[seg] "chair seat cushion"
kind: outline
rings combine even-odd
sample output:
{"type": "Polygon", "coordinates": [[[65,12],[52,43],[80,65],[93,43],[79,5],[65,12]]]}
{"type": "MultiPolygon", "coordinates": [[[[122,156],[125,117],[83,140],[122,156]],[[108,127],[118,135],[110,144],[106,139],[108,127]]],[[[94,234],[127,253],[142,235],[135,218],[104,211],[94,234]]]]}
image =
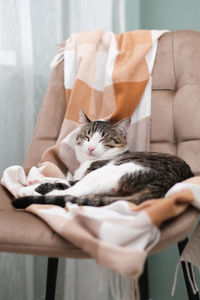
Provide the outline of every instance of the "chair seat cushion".
{"type": "MultiPolygon", "coordinates": [[[[1,185],[0,188],[0,251],[6,252],[19,253],[38,255],[53,257],[87,258],[90,256],[69,242],[61,238],[59,235],[52,231],[48,225],[36,216],[22,210],[17,210],[11,205],[12,197],[1,185]]],[[[160,241],[151,252],[153,253],[157,252],[186,237],[192,229],[198,217],[198,212],[195,208],[190,208],[178,218],[169,221],[162,226],[161,231],[161,239],[160,241]]]]}

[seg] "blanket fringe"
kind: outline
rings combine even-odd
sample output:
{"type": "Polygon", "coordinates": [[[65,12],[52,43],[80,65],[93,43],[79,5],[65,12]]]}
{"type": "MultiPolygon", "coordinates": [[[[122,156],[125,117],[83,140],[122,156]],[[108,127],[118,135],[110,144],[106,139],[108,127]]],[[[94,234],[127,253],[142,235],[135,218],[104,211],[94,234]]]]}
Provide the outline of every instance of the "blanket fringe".
{"type": "Polygon", "coordinates": [[[196,293],[199,292],[199,289],[197,285],[196,278],[194,270],[194,265],[191,265],[193,280],[194,280],[194,284],[196,291],[196,293]]]}
{"type": "Polygon", "coordinates": [[[171,295],[174,296],[175,291],[177,282],[177,278],[180,265],[181,262],[180,259],[176,265],[174,276],[174,279],[172,287],[171,295]]]}
{"type": "Polygon", "coordinates": [[[127,278],[123,276],[118,273],[114,272],[110,272],[110,281],[109,279],[111,289],[111,293],[114,299],[119,300],[140,300],[140,296],[138,280],[137,279],[127,278]]]}
{"type": "MultiPolygon", "coordinates": [[[[191,288],[194,294],[195,294],[200,291],[199,290],[197,285],[196,278],[195,274],[194,269],[195,266],[187,261],[183,260],[185,263],[187,275],[188,279],[190,283],[191,288]],[[189,269],[189,264],[191,265],[192,277],[189,269]]],[[[180,258],[177,264],[174,275],[174,279],[172,289],[171,294],[173,297],[175,292],[177,281],[178,273],[181,262],[180,258]]],[[[200,272],[199,268],[198,266],[198,269],[200,272]]]]}
{"type": "Polygon", "coordinates": [[[105,287],[104,283],[109,281],[109,273],[110,271],[104,267],[99,266],[99,279],[98,290],[99,292],[103,292],[104,290],[104,285],[105,287]]]}
{"type": "Polygon", "coordinates": [[[108,283],[110,288],[113,299],[118,300],[140,300],[140,297],[139,284],[137,279],[135,280],[131,278],[128,278],[116,272],[103,267],[99,267],[100,274],[99,277],[99,284],[98,289],[99,293],[104,291],[105,283],[108,283]]]}
{"type": "Polygon", "coordinates": [[[194,265],[191,264],[192,275],[193,279],[192,280],[191,275],[189,269],[189,263],[186,261],[185,260],[186,270],[188,278],[189,281],[193,292],[195,295],[198,291],[198,289],[195,276],[194,271],[194,265]]]}

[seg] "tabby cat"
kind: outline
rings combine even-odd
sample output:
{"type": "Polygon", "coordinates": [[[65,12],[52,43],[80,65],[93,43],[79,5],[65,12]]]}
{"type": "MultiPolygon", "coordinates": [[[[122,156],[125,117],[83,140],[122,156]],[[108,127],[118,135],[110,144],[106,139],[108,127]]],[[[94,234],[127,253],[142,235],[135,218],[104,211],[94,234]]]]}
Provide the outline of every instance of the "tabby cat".
{"type": "Polygon", "coordinates": [[[132,202],[138,204],[148,199],[163,197],[171,186],[190,177],[194,176],[189,166],[181,159],[176,156],[162,153],[148,152],[129,152],[126,140],[126,135],[127,127],[131,121],[127,118],[122,120],[114,125],[109,122],[99,120],[92,122],[82,111],[82,119],[85,121],[76,138],[75,150],[77,158],[80,163],[80,167],[76,170],[73,181],[66,181],[66,184],[60,183],[52,184],[48,183],[42,184],[35,190],[42,195],[22,197],[13,200],[13,205],[17,208],[24,208],[33,203],[46,204],[54,204],[64,207],[67,202],[76,203],[79,205],[103,206],[120,199],[124,199],[132,202]]]}

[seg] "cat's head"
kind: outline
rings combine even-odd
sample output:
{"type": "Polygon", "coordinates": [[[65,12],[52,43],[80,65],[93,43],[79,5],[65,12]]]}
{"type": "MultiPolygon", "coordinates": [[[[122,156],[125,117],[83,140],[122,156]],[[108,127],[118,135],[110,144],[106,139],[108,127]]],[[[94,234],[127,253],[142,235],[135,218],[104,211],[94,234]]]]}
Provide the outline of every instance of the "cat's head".
{"type": "Polygon", "coordinates": [[[86,116],[81,109],[80,118],[83,125],[81,129],[76,138],[75,150],[78,161],[81,163],[88,160],[97,160],[110,159],[119,154],[127,150],[128,146],[127,147],[126,136],[127,129],[130,123],[130,119],[128,118],[122,120],[115,124],[108,122],[99,120],[93,122],[86,116]]]}

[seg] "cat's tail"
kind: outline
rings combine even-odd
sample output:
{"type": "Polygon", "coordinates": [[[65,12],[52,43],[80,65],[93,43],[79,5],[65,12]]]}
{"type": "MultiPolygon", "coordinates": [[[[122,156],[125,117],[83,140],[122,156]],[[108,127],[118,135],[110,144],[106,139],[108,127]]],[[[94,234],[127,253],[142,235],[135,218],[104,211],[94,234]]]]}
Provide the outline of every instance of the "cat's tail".
{"type": "Polygon", "coordinates": [[[81,206],[94,206],[96,207],[108,205],[116,201],[120,200],[124,200],[129,201],[135,204],[139,204],[146,200],[163,197],[165,193],[163,194],[157,190],[153,191],[149,191],[149,188],[145,188],[141,191],[133,194],[129,196],[112,196],[102,194],[94,195],[89,195],[78,197],[73,196],[69,195],[56,195],[58,196],[49,195],[27,196],[15,199],[11,202],[13,206],[18,209],[24,209],[32,204],[41,204],[56,205],[61,207],[65,207],[67,202],[74,203],[81,206]]]}
{"type": "Polygon", "coordinates": [[[20,209],[24,209],[28,207],[29,205],[34,204],[43,204],[56,205],[61,207],[65,207],[65,197],[63,196],[51,196],[39,195],[37,196],[28,196],[17,198],[15,198],[12,202],[12,204],[15,208],[20,209]]]}

